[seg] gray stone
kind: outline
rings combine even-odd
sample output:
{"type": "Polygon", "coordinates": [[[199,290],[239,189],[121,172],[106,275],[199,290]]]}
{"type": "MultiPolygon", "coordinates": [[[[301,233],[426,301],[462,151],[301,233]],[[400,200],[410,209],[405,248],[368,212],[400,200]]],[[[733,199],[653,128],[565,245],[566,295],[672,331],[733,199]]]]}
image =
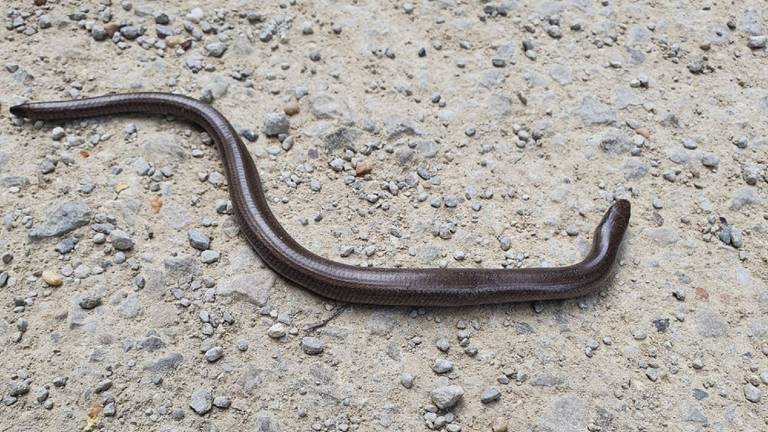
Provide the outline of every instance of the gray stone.
{"type": "Polygon", "coordinates": [[[138,38],[143,32],[143,28],[136,26],[124,26],[120,28],[120,34],[128,40],[132,40],[138,38]]]}
{"type": "Polygon", "coordinates": [[[99,41],[103,41],[107,39],[108,38],[108,34],[103,26],[99,24],[94,24],[91,28],[91,35],[94,40],[99,41]]]}
{"type": "Polygon", "coordinates": [[[134,242],[130,236],[124,231],[117,229],[110,232],[110,239],[114,248],[119,251],[127,251],[132,249],[134,245],[134,242]]]}
{"type": "Polygon", "coordinates": [[[581,432],[587,430],[587,415],[585,403],[580,399],[572,395],[566,395],[558,398],[551,402],[540,419],[538,423],[541,428],[546,431],[569,432],[581,432]]]}
{"type": "Polygon", "coordinates": [[[280,427],[278,422],[271,417],[268,413],[264,412],[259,412],[256,417],[255,429],[253,430],[256,432],[280,432],[280,427]]]}
{"type": "Polygon", "coordinates": [[[439,145],[435,141],[429,140],[423,140],[415,142],[415,148],[423,157],[428,158],[434,158],[437,154],[439,150],[439,145]]]}
{"type": "Polygon", "coordinates": [[[192,410],[199,415],[204,415],[209,412],[212,408],[213,398],[210,389],[200,388],[194,391],[191,396],[190,400],[189,405],[192,410]]]}
{"type": "Polygon", "coordinates": [[[401,385],[407,389],[409,389],[413,387],[414,381],[414,377],[410,373],[404,372],[400,374],[400,381],[401,385]]]}
{"type": "Polygon", "coordinates": [[[72,231],[89,223],[91,218],[91,211],[87,205],[78,201],[69,201],[56,208],[49,212],[45,222],[36,224],[29,232],[29,238],[34,241],[62,235],[72,231]]]}
{"type": "Polygon", "coordinates": [[[696,325],[699,336],[713,338],[726,336],[728,327],[727,324],[717,312],[709,309],[702,309],[696,312],[696,325]]]}
{"type": "Polygon", "coordinates": [[[219,346],[215,346],[207,350],[204,355],[207,361],[212,363],[217,361],[223,357],[224,353],[223,347],[219,346]]]}
{"type": "Polygon", "coordinates": [[[263,131],[266,136],[276,136],[282,134],[288,134],[289,130],[289,121],[287,115],[282,112],[270,112],[263,115],[263,131]]]}
{"type": "Polygon", "coordinates": [[[116,406],[115,402],[108,402],[104,407],[102,411],[102,414],[106,417],[113,417],[116,413],[116,406]]]}
{"type": "Polygon", "coordinates": [[[275,278],[274,273],[267,270],[262,270],[250,273],[235,275],[221,282],[217,285],[216,292],[217,296],[227,296],[239,301],[245,301],[259,306],[263,306],[267,303],[275,278]]]}
{"type": "Polygon", "coordinates": [[[702,156],[701,161],[702,165],[709,168],[716,168],[719,166],[720,160],[719,158],[716,154],[712,153],[707,153],[702,156]]]}
{"type": "Polygon", "coordinates": [[[141,176],[145,176],[149,174],[151,170],[151,166],[144,158],[138,158],[134,160],[132,165],[137,175],[141,176]]]}
{"type": "Polygon", "coordinates": [[[768,35],[761,35],[757,36],[750,36],[748,43],[748,47],[752,49],[765,49],[768,44],[768,35]]]}
{"type": "Polygon", "coordinates": [[[158,38],[163,39],[170,37],[174,35],[174,31],[172,27],[167,25],[157,25],[156,28],[156,34],[158,38]]]}
{"type": "Polygon", "coordinates": [[[551,67],[549,72],[551,77],[559,84],[564,86],[570,84],[572,81],[572,72],[570,66],[560,64],[556,64],[551,67]]]}
{"type": "Polygon", "coordinates": [[[576,114],[579,115],[586,124],[595,125],[608,125],[616,123],[617,119],[616,112],[612,110],[607,106],[592,96],[585,96],[576,111],[576,114]]]}
{"type": "Polygon", "coordinates": [[[228,397],[224,396],[218,396],[214,398],[213,402],[213,406],[214,406],[221,409],[225,409],[229,408],[231,404],[231,400],[228,397]]]}
{"type": "Polygon", "coordinates": [[[709,423],[708,418],[704,414],[699,407],[691,407],[688,413],[685,418],[685,421],[693,423],[699,423],[705,425],[709,423]]]}
{"type": "Polygon", "coordinates": [[[73,238],[67,238],[62,240],[56,245],[55,250],[61,254],[66,254],[70,252],[75,249],[76,243],[73,238]]]}
{"type": "Polygon", "coordinates": [[[439,408],[444,410],[449,409],[456,405],[462,398],[464,394],[464,390],[461,386],[455,385],[444,385],[435,388],[431,391],[430,396],[433,403],[439,408]]]}
{"type": "Polygon", "coordinates": [[[15,187],[19,187],[19,188],[27,186],[29,184],[29,180],[27,177],[19,176],[6,176],[0,179],[0,183],[3,187],[8,188],[15,187]]]}
{"type": "Polygon", "coordinates": [[[46,401],[48,399],[49,393],[48,389],[44,387],[40,386],[35,389],[33,393],[35,399],[38,403],[42,403],[46,401]]]}
{"type": "Polygon", "coordinates": [[[737,190],[732,199],[731,203],[730,208],[734,210],[740,210],[745,207],[747,207],[760,202],[760,198],[758,194],[754,189],[750,188],[744,188],[737,190]]]}
{"type": "Polygon", "coordinates": [[[626,153],[630,151],[634,145],[629,137],[624,132],[617,128],[608,128],[592,136],[589,140],[589,144],[597,147],[601,150],[609,154],[618,155],[626,153]]]}
{"type": "Polygon", "coordinates": [[[637,179],[641,178],[646,175],[648,171],[648,167],[645,163],[637,159],[633,158],[626,161],[622,169],[625,179],[629,180],[633,179],[637,179]]]}
{"type": "Polygon", "coordinates": [[[218,251],[212,250],[209,249],[202,252],[200,256],[202,262],[206,264],[210,264],[218,261],[220,257],[220,253],[218,251]]]}
{"type": "Polygon", "coordinates": [[[170,353],[157,359],[148,361],[143,364],[143,368],[152,372],[158,373],[176,370],[183,362],[183,356],[179,353],[170,353]]]}
{"type": "Polygon", "coordinates": [[[113,382],[109,379],[105,379],[97,383],[96,387],[94,389],[95,393],[99,394],[104,392],[112,388],[113,382]]]}
{"type": "Polygon", "coordinates": [[[742,167],[742,176],[747,184],[753,186],[757,184],[760,179],[766,175],[765,165],[759,164],[745,163],[742,167]]]}
{"type": "Polygon", "coordinates": [[[436,346],[440,351],[444,352],[448,352],[450,348],[450,344],[447,338],[443,337],[440,337],[436,342],[436,346]]]}
{"type": "Polygon", "coordinates": [[[26,394],[31,390],[28,383],[22,380],[18,380],[16,381],[12,381],[9,385],[9,390],[8,392],[11,397],[15,397],[22,396],[26,394]]]}
{"type": "Polygon", "coordinates": [[[763,34],[763,28],[761,15],[759,10],[751,7],[749,7],[744,10],[740,20],[739,27],[742,31],[750,35],[759,35],[763,34]]]}
{"type": "Polygon", "coordinates": [[[370,314],[367,321],[367,328],[371,335],[385,336],[392,331],[396,324],[396,316],[394,312],[390,311],[383,311],[377,310],[370,314]]]}
{"type": "Polygon", "coordinates": [[[101,297],[97,294],[86,294],[79,298],[78,305],[83,309],[88,310],[93,309],[101,305],[102,301],[101,297]]]}
{"type": "Polygon", "coordinates": [[[139,301],[138,293],[131,293],[120,303],[119,307],[119,311],[121,315],[125,318],[130,319],[134,318],[140,314],[141,308],[139,301]]]}
{"type": "Polygon", "coordinates": [[[492,402],[500,400],[501,394],[498,389],[494,388],[488,388],[482,392],[481,397],[481,402],[484,404],[488,404],[492,402]]]}
{"type": "Polygon", "coordinates": [[[355,143],[361,135],[361,132],[357,129],[349,127],[340,127],[320,136],[328,152],[332,152],[339,149],[353,149],[355,143]]]}
{"type": "Polygon", "coordinates": [[[554,387],[563,384],[564,380],[558,376],[547,374],[543,374],[537,376],[529,382],[532,386],[545,387],[554,387]]]}
{"type": "Polygon", "coordinates": [[[648,234],[651,239],[658,243],[662,245],[670,245],[674,244],[679,241],[679,237],[677,233],[674,228],[668,227],[660,227],[655,229],[650,230],[648,234]]]}
{"type": "Polygon", "coordinates": [[[238,380],[238,384],[242,389],[244,393],[250,395],[255,393],[267,380],[274,372],[268,369],[258,368],[252,365],[248,365],[243,370],[238,380]]]}
{"type": "Polygon", "coordinates": [[[140,344],[141,348],[149,352],[153,352],[165,347],[165,344],[159,336],[154,334],[148,336],[140,341],[139,346],[140,344]]]}
{"type": "Polygon", "coordinates": [[[284,337],[286,334],[286,327],[284,324],[280,323],[275,323],[268,329],[267,333],[269,337],[277,339],[284,337]]]}
{"type": "Polygon", "coordinates": [[[392,116],[385,119],[384,128],[388,139],[393,140],[405,135],[409,136],[422,135],[426,132],[414,121],[407,118],[395,116],[392,116]]]}
{"type": "Polygon", "coordinates": [[[512,112],[512,107],[513,103],[511,97],[501,94],[492,94],[488,96],[486,104],[487,104],[489,113],[496,117],[504,117],[509,116],[512,112]]]}
{"type": "Polygon", "coordinates": [[[203,251],[209,249],[210,245],[210,238],[202,232],[194,229],[188,231],[188,237],[190,245],[194,248],[203,251]]]}
{"type": "Polygon", "coordinates": [[[310,100],[310,112],[318,119],[325,119],[338,120],[345,124],[351,124],[353,121],[352,111],[346,101],[340,97],[324,93],[313,96],[310,100]]]}
{"type": "Polygon", "coordinates": [[[227,43],[219,42],[215,42],[204,45],[208,54],[209,55],[215,57],[222,57],[226,51],[228,47],[227,43]]]}
{"type": "Polygon", "coordinates": [[[749,402],[756,403],[760,402],[762,395],[762,391],[757,387],[751,384],[746,384],[743,389],[745,397],[749,402]]]}
{"type": "Polygon", "coordinates": [[[433,363],[432,369],[436,374],[441,374],[449,372],[453,370],[453,364],[450,360],[439,358],[433,363]]]}
{"type": "Polygon", "coordinates": [[[143,134],[143,151],[145,159],[155,164],[155,166],[172,165],[186,159],[186,153],[182,146],[178,144],[176,136],[172,134],[163,132],[157,133],[147,133],[143,134]]]}
{"type": "Polygon", "coordinates": [[[230,84],[228,78],[217,76],[212,79],[206,81],[202,86],[202,95],[201,99],[208,103],[212,102],[213,100],[222,98],[226,95],[230,84]]]}
{"type": "Polygon", "coordinates": [[[642,105],[642,99],[630,89],[623,87],[619,87],[621,88],[616,89],[615,94],[614,104],[618,110],[624,109],[630,106],[642,105]]]}
{"type": "Polygon", "coordinates": [[[302,349],[306,354],[311,355],[316,355],[322,353],[324,350],[324,346],[321,340],[315,337],[303,337],[301,345],[302,349]]]}

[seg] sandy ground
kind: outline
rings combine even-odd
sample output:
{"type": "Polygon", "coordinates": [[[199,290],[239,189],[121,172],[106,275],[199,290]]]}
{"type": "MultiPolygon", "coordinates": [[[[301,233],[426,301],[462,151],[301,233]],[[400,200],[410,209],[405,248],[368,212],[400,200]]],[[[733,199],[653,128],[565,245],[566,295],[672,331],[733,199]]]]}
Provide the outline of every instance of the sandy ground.
{"type": "Polygon", "coordinates": [[[768,9],[765,2],[473,1],[178,1],[12,1],[3,2],[0,83],[0,357],[0,430],[230,431],[603,431],[755,431],[768,429],[768,185],[765,172],[768,161],[768,9]],[[246,135],[275,212],[288,231],[311,251],[338,261],[369,266],[520,267],[564,265],[578,261],[588,250],[594,226],[615,197],[631,199],[634,211],[616,277],[597,294],[571,301],[448,309],[345,305],[325,300],[276,276],[252,253],[227,210],[227,192],[217,151],[193,125],[156,117],[131,116],[39,124],[10,117],[8,107],[19,102],[77,98],[142,89],[205,97],[246,135]],[[449,409],[437,410],[430,393],[459,385],[464,395],[449,409]],[[288,134],[267,138],[264,115],[289,112],[288,134]],[[322,353],[308,355],[304,337],[318,338],[322,353]]]}

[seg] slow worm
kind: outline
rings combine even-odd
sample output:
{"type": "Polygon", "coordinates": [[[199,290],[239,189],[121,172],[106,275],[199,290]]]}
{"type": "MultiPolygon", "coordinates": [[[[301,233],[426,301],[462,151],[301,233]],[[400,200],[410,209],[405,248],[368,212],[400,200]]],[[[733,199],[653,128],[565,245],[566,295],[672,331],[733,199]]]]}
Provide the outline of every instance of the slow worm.
{"type": "Polygon", "coordinates": [[[566,267],[501,269],[455,268],[366,268],[331,261],[309,251],[296,242],[284,229],[270,210],[255,164],[235,130],[221,113],[206,103],[181,95],[165,93],[127,93],[67,101],[26,103],[9,109],[16,116],[39,120],[59,121],[127,113],[146,113],[176,116],[198,124],[209,134],[216,143],[222,155],[232,202],[242,230],[251,246],[267,265],[285,278],[322,296],[345,302],[385,305],[440,306],[457,306],[571,298],[594,292],[609,279],[630,217],[630,202],[621,198],[612,204],[595,230],[591,250],[581,262],[566,267]]]}

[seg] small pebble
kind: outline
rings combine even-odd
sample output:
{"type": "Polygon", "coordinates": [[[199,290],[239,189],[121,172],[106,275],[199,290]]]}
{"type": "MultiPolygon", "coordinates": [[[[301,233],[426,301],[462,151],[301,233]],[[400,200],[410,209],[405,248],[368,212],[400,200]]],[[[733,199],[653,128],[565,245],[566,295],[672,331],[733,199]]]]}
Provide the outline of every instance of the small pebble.
{"type": "Polygon", "coordinates": [[[54,287],[58,287],[63,284],[63,280],[62,276],[55,272],[47,270],[42,272],[42,278],[47,285],[54,287]]]}
{"type": "Polygon", "coordinates": [[[401,385],[407,389],[408,389],[412,388],[414,383],[414,376],[406,372],[402,372],[400,376],[400,381],[401,385]]]}

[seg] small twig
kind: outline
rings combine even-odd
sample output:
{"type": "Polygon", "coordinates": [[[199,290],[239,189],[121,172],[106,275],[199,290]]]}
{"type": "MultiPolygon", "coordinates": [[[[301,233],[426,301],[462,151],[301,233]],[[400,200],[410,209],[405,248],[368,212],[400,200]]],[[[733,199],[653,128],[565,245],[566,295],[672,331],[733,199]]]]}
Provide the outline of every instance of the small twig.
{"type": "Polygon", "coordinates": [[[345,304],[338,307],[331,315],[324,319],[320,321],[310,324],[306,325],[303,330],[306,332],[312,332],[320,328],[325,326],[334,319],[340,315],[349,308],[349,304],[345,304]]]}

